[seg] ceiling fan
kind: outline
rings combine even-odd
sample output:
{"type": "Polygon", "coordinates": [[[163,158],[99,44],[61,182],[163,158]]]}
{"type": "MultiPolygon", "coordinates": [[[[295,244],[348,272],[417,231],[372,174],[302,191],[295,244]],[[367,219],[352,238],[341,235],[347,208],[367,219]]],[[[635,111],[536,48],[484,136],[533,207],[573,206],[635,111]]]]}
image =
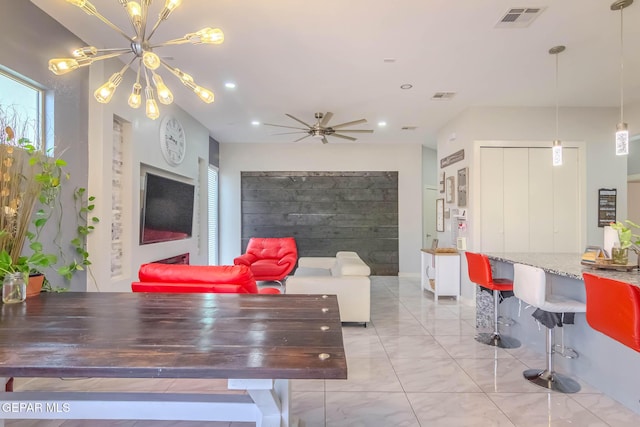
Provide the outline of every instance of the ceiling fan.
{"type": "Polygon", "coordinates": [[[361,119],[343,123],[336,125],[328,126],[328,122],[332,119],[333,113],[329,112],[326,113],[319,112],[315,113],[316,123],[311,125],[289,114],[285,115],[298,122],[304,125],[306,128],[281,125],[276,124],[264,123],[264,125],[295,129],[298,131],[279,134],[279,135],[288,134],[305,133],[308,134],[294,141],[297,142],[309,137],[320,138],[324,144],[328,143],[327,136],[331,136],[349,140],[356,141],[357,139],[347,135],[343,135],[343,133],[373,133],[373,130],[364,130],[342,129],[346,127],[366,123],[367,119],[361,119]]]}

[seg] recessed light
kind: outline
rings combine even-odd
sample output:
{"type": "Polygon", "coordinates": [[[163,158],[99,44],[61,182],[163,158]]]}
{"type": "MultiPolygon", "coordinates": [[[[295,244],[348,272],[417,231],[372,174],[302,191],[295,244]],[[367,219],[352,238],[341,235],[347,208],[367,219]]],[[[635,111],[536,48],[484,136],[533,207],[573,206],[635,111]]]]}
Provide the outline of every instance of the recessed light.
{"type": "Polygon", "coordinates": [[[392,63],[396,62],[396,59],[394,58],[384,58],[383,61],[385,63],[392,63]]]}
{"type": "Polygon", "coordinates": [[[388,124],[384,121],[380,121],[379,123],[378,121],[378,126],[381,127],[383,127],[387,125],[388,124]]]}
{"type": "Polygon", "coordinates": [[[400,86],[401,89],[406,90],[410,89],[414,86],[411,84],[404,84],[400,86]]]}
{"type": "Polygon", "coordinates": [[[256,120],[255,120],[250,123],[254,126],[256,126],[260,125],[260,122],[256,120]]]}
{"type": "Polygon", "coordinates": [[[225,87],[229,89],[233,89],[236,88],[236,84],[232,82],[226,82],[225,85],[225,87]]]}

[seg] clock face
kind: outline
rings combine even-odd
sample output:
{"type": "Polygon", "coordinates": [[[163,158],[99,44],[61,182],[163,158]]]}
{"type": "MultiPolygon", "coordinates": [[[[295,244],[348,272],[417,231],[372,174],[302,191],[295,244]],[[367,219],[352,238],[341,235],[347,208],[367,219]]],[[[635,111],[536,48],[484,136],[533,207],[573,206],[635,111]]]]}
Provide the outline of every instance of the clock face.
{"type": "Polygon", "coordinates": [[[186,139],[184,130],[180,122],[175,117],[167,116],[162,121],[160,129],[160,142],[163,155],[166,161],[171,165],[175,166],[179,164],[184,160],[186,148],[186,139]]]}

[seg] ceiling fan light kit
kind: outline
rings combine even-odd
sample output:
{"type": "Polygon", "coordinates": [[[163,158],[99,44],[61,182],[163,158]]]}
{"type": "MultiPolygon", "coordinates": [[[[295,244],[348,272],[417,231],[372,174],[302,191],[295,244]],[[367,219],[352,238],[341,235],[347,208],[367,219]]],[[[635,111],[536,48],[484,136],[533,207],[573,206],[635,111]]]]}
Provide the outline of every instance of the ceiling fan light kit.
{"type": "Polygon", "coordinates": [[[305,127],[298,127],[275,124],[265,123],[263,125],[287,128],[294,129],[298,131],[283,133],[286,134],[307,133],[293,142],[297,142],[309,137],[320,139],[324,145],[329,142],[326,136],[329,136],[355,141],[358,139],[344,134],[345,133],[373,133],[373,130],[355,129],[342,129],[346,127],[367,123],[367,119],[361,119],[343,123],[337,125],[329,126],[328,123],[334,115],[330,112],[324,113],[320,112],[316,112],[314,116],[316,120],[315,124],[311,125],[302,120],[287,113],[285,115],[290,118],[305,126],[305,127]],[[338,133],[335,131],[339,128],[338,133]]]}
{"type": "Polygon", "coordinates": [[[224,40],[224,34],[220,29],[207,27],[193,33],[188,33],[183,37],[151,45],[151,39],[157,29],[182,2],[182,0],[166,0],[152,28],[147,29],[147,20],[152,0],[131,1],[127,0],[118,0],[127,13],[134,35],[130,36],[98,12],[95,6],[87,0],[65,0],[79,8],[89,15],[97,18],[126,39],[130,46],[121,48],[98,49],[91,45],[74,50],[71,58],[54,58],[49,61],[49,70],[58,75],[63,75],[81,67],[89,66],[94,62],[133,53],[133,58],[118,72],[113,74],[108,80],[94,92],[94,96],[99,103],[108,103],[123,79],[124,74],[134,61],[139,60],[136,81],[133,86],[128,101],[129,107],[138,108],[142,105],[142,87],[140,80],[142,74],[145,81],[144,93],[147,118],[156,119],[160,116],[156,98],[161,103],[167,105],[173,103],[173,95],[156,70],[161,66],[177,77],[183,84],[194,92],[205,104],[215,101],[213,92],[196,84],[192,77],[180,70],[169,65],[153,51],[161,47],[188,43],[197,44],[221,44],[224,40]]]}

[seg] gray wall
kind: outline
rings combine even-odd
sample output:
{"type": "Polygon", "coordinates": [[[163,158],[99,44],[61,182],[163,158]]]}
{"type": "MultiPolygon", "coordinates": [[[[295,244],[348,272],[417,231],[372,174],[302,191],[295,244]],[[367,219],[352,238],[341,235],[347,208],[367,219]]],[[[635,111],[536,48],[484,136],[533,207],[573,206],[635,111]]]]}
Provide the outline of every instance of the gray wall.
{"type": "Polygon", "coordinates": [[[365,172],[241,172],[241,183],[242,247],[244,251],[250,237],[295,237],[299,257],[310,256],[335,256],[337,251],[355,251],[368,264],[375,275],[398,275],[398,172],[365,172]]]}
{"type": "MultiPolygon", "coordinates": [[[[54,108],[56,115],[47,117],[48,123],[46,131],[54,136],[55,152],[68,162],[67,170],[71,173],[71,182],[65,187],[68,191],[63,196],[64,206],[73,206],[72,192],[75,187],[87,188],[88,174],[88,72],[85,68],[63,76],[55,76],[48,69],[48,61],[51,57],[68,55],[68,46],[80,46],[85,44],[65,29],[56,21],[47,15],[29,1],[13,1],[3,0],[0,15],[0,64],[7,69],[16,72],[47,90],[47,107],[54,108]]],[[[61,235],[75,235],[75,216],[71,209],[66,209],[63,218],[61,235]]],[[[86,290],[86,274],[82,272],[75,276],[71,284],[71,290],[86,290]]],[[[56,273],[46,274],[53,285],[65,285],[56,273]]],[[[95,203],[102,203],[99,198],[95,203]]],[[[56,251],[52,245],[51,251],[56,251]]]]}

